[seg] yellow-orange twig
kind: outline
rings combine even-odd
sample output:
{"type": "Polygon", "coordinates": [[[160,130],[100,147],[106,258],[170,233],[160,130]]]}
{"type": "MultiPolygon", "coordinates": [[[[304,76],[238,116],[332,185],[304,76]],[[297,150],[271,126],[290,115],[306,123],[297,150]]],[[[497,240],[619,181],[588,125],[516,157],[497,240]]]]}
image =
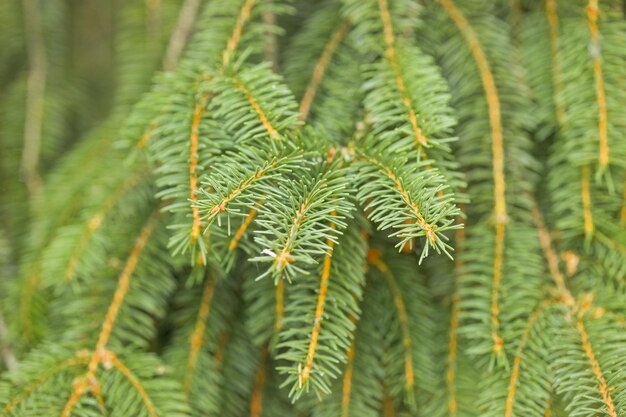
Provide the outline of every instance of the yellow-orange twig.
{"type": "Polygon", "coordinates": [[[268,353],[267,347],[264,347],[262,351],[259,367],[255,377],[255,381],[251,398],[250,409],[250,417],[261,417],[263,409],[263,392],[265,385],[267,371],[268,353]]]}
{"type": "Polygon", "coordinates": [[[118,281],[118,285],[102,325],[102,329],[99,335],[95,351],[89,364],[90,371],[94,372],[100,360],[100,355],[104,352],[111,333],[115,320],[129,288],[131,279],[136,267],[141,253],[158,223],[159,215],[159,209],[152,216],[142,230],[131,251],[125,266],[121,273],[118,281]]]}
{"type": "Polygon", "coordinates": [[[551,401],[549,398],[546,407],[544,411],[544,417],[551,417],[552,413],[552,410],[551,401]]]}
{"type": "Polygon", "coordinates": [[[151,417],[159,417],[154,406],[148,395],[148,394],[145,388],[137,378],[119,359],[113,352],[110,352],[109,358],[108,358],[113,367],[116,369],[128,380],[139,395],[146,409],[151,417]]]}
{"type": "Polygon", "coordinates": [[[385,390],[383,401],[383,417],[395,417],[396,413],[395,412],[395,407],[393,399],[385,390]]]}
{"type": "Polygon", "coordinates": [[[534,310],[529,318],[521,338],[513,363],[506,400],[505,413],[505,417],[511,417],[513,414],[513,408],[517,387],[523,353],[528,343],[532,329],[540,315],[542,310],[546,306],[548,302],[543,302],[534,310]]]}
{"type": "MultiPolygon", "coordinates": [[[[448,411],[450,417],[456,417],[458,408],[457,400],[456,375],[458,351],[458,336],[460,305],[460,301],[457,297],[457,280],[455,277],[454,288],[455,294],[452,300],[452,305],[450,321],[450,329],[448,347],[448,359],[446,377],[446,384],[448,392],[448,411]]],[[[461,253],[465,239],[465,229],[458,229],[455,234],[455,239],[457,254],[455,262],[455,269],[458,275],[462,269],[463,263],[461,257],[461,253]]],[[[465,207],[461,206],[460,209],[463,211],[465,207]]],[[[459,217],[459,224],[463,220],[459,217]]]]}
{"type": "MultiPolygon", "coordinates": [[[[304,384],[308,379],[313,366],[315,352],[317,345],[322,323],[326,298],[329,284],[329,280],[331,272],[331,267],[332,255],[334,244],[332,240],[328,239],[327,244],[329,248],[324,258],[323,266],[318,296],[314,318],[312,332],[305,364],[300,374],[299,379],[300,383],[304,384]]],[[[333,222],[330,227],[334,230],[336,226],[333,222]]],[[[333,212],[330,216],[334,216],[337,214],[333,212]]]]}
{"type": "Polygon", "coordinates": [[[299,119],[302,121],[306,121],[310,111],[311,106],[316,94],[321,81],[322,80],[334,54],[337,48],[346,35],[350,26],[350,21],[344,20],[339,27],[333,34],[323,50],[319,60],[314,69],[312,77],[308,84],[299,106],[299,110],[300,114],[299,119]]]}
{"type": "Polygon", "coordinates": [[[354,367],[355,345],[355,340],[353,339],[349,350],[347,354],[348,360],[346,368],[343,379],[342,392],[341,413],[341,417],[348,417],[350,410],[350,406],[351,394],[353,371],[354,367]]]}
{"type": "Polygon", "coordinates": [[[402,334],[402,342],[404,350],[404,362],[406,385],[407,392],[412,392],[414,384],[414,368],[412,346],[412,342],[409,324],[409,320],[404,300],[403,300],[401,291],[392,272],[387,265],[382,259],[380,250],[376,249],[370,249],[367,255],[368,263],[374,266],[380,271],[387,282],[393,296],[397,312],[402,334]]]}
{"type": "Polygon", "coordinates": [[[192,202],[192,210],[193,220],[191,232],[192,244],[200,237],[201,221],[199,210],[193,203],[197,200],[198,180],[197,170],[198,162],[199,134],[199,128],[202,117],[206,110],[206,103],[208,99],[208,96],[204,96],[196,105],[193,114],[191,126],[189,157],[190,155],[189,170],[190,198],[192,202]]]}
{"type": "Polygon", "coordinates": [[[192,389],[194,376],[199,352],[203,345],[205,338],[204,338],[207,321],[210,313],[215,284],[215,279],[210,276],[207,279],[200,303],[195,326],[190,338],[190,349],[184,383],[184,392],[186,397],[189,398],[192,389]]]}
{"type": "Polygon", "coordinates": [[[575,302],[574,298],[567,287],[563,276],[559,268],[559,262],[558,257],[552,247],[551,237],[544,224],[540,212],[535,206],[532,210],[533,219],[538,230],[540,244],[549,267],[550,272],[554,282],[556,285],[563,303],[569,306],[573,306],[575,302]]]}
{"type": "MultiPolygon", "coordinates": [[[[228,248],[230,251],[235,250],[238,246],[240,241],[253,220],[257,213],[256,207],[250,210],[244,221],[241,225],[236,232],[234,236],[229,243],[228,248]]],[[[260,200],[256,203],[259,205],[263,204],[264,201],[260,200]]]]}
{"type": "Polygon", "coordinates": [[[277,284],[275,290],[276,306],[276,319],[274,327],[275,327],[275,333],[278,333],[282,328],[284,313],[284,280],[280,278],[277,284]]]}
{"type": "Polygon", "coordinates": [[[306,214],[312,203],[308,198],[301,204],[299,211],[297,210],[291,226],[286,240],[282,248],[275,258],[274,263],[279,271],[283,269],[288,264],[294,262],[294,259],[291,252],[295,243],[299,228],[306,219],[306,214]]]}
{"type": "MultiPolygon", "coordinates": [[[[560,99],[563,86],[561,75],[561,63],[559,43],[559,22],[557,9],[558,5],[557,0],[546,0],[546,16],[548,21],[550,32],[551,57],[552,65],[552,74],[554,93],[554,100],[558,126],[563,127],[565,116],[565,109],[561,99],[560,99]]],[[[587,238],[592,236],[594,228],[591,207],[590,185],[589,183],[590,171],[588,166],[582,167],[581,182],[581,188],[584,217],[584,231],[587,238]]]]}
{"type": "Polygon", "coordinates": [[[589,361],[597,381],[599,390],[606,407],[607,414],[612,417],[617,417],[617,413],[611,394],[611,389],[607,384],[606,380],[603,374],[599,363],[594,352],[583,322],[582,318],[577,319],[577,326],[581,339],[582,346],[589,361]]]}
{"type": "Polygon", "coordinates": [[[280,135],[276,129],[273,126],[263,110],[256,100],[249,91],[244,84],[239,82],[235,82],[235,87],[243,94],[254,110],[257,114],[262,124],[266,130],[270,138],[276,140],[280,139],[280,135]]]}
{"type": "Polygon", "coordinates": [[[552,69],[552,79],[554,91],[553,97],[558,126],[562,126],[564,121],[565,112],[560,95],[563,88],[561,77],[561,63],[559,43],[559,21],[557,9],[557,0],[546,0],[546,15],[549,26],[552,69]]]}
{"type": "Polygon", "coordinates": [[[505,187],[504,148],[503,130],[501,116],[500,102],[494,77],[488,60],[474,30],[465,17],[452,0],[439,0],[440,3],[457,26],[468,45],[478,68],[481,78],[487,101],[492,142],[492,157],[494,184],[494,211],[496,224],[491,311],[492,336],[494,344],[494,352],[501,352],[503,341],[500,336],[499,307],[499,298],[502,276],[502,268],[504,260],[505,226],[507,219],[507,213],[505,187]]]}
{"type": "Polygon", "coordinates": [[[394,72],[397,86],[399,92],[408,112],[410,124],[415,135],[415,140],[418,144],[427,145],[427,140],[418,124],[417,117],[415,112],[403,78],[401,69],[399,65],[395,48],[395,41],[392,21],[387,2],[387,0],[378,0],[379,8],[383,25],[386,48],[385,52],[394,72]]]}
{"type": "Polygon", "coordinates": [[[251,12],[256,0],[246,0],[242,8],[238,17],[232,34],[227,43],[226,49],[224,51],[222,57],[222,64],[225,68],[229,64],[233,53],[239,42],[240,41],[242,32],[245,25],[250,16],[251,12]]]}
{"type": "Polygon", "coordinates": [[[584,222],[584,234],[587,239],[591,238],[594,232],[594,225],[592,211],[592,207],[590,185],[590,169],[588,165],[586,165],[581,168],[581,197],[583,206],[584,222]]]}
{"type": "Polygon", "coordinates": [[[591,34],[591,51],[596,88],[597,103],[599,116],[598,125],[599,155],[598,160],[601,169],[605,169],[609,163],[608,126],[606,102],[606,97],[604,83],[599,36],[599,31],[597,22],[599,11],[598,0],[589,0],[586,10],[588,27],[591,34]]]}
{"type": "MultiPolygon", "coordinates": [[[[98,397],[99,389],[99,384],[96,378],[97,367],[103,362],[108,364],[112,363],[115,358],[115,354],[106,348],[115,320],[129,288],[131,279],[137,265],[139,257],[146,245],[158,222],[160,212],[157,210],[151,217],[140,233],[130,254],[126,264],[120,275],[117,288],[102,325],[102,329],[98,337],[96,347],[91,356],[87,365],[88,371],[84,376],[78,379],[74,386],[73,391],[64,408],[61,417],[69,417],[72,411],[82,396],[89,390],[93,391],[98,397]]],[[[140,395],[144,396],[145,392],[138,389],[140,395]]],[[[135,377],[135,382],[130,378],[132,384],[138,383],[135,377]]],[[[156,416],[155,412],[150,415],[156,416]]],[[[123,369],[120,370],[124,373],[123,369]]]]}
{"type": "Polygon", "coordinates": [[[626,169],[625,171],[625,177],[623,195],[622,205],[621,210],[620,219],[620,223],[622,226],[626,226],[626,169]]]}

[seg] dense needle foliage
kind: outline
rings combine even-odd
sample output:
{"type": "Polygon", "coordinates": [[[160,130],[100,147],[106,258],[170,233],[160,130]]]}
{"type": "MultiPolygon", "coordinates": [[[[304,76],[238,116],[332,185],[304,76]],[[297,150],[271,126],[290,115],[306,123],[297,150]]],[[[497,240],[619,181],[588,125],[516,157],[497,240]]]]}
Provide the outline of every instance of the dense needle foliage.
{"type": "Polygon", "coordinates": [[[123,1],[1,0],[0,5],[0,263],[0,416],[224,416],[278,417],[473,416],[626,416],[626,18],[619,0],[137,0],[123,1]]]}

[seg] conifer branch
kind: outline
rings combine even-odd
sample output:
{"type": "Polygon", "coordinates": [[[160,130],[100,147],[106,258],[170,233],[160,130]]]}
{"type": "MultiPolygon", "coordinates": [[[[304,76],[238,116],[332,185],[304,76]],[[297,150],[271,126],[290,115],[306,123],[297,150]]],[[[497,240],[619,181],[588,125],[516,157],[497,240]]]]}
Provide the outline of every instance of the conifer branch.
{"type": "Polygon", "coordinates": [[[590,175],[591,177],[590,166],[586,165],[581,168],[581,197],[583,206],[584,220],[584,233],[587,240],[591,239],[594,233],[595,228],[594,223],[592,211],[592,204],[590,186],[590,175]]]}
{"type": "Polygon", "coordinates": [[[413,0],[327,0],[316,2],[285,0],[148,0],[103,8],[118,20],[104,44],[121,51],[115,78],[106,67],[84,79],[99,81],[86,101],[73,77],[83,78],[83,57],[63,43],[91,31],[84,17],[54,0],[38,9],[36,0],[0,1],[0,113],[1,174],[22,170],[33,210],[22,220],[23,187],[4,174],[0,214],[10,221],[0,232],[1,271],[20,274],[1,288],[0,339],[9,341],[20,367],[0,375],[0,416],[93,415],[196,417],[207,415],[366,417],[405,415],[494,416],[620,414],[626,405],[623,272],[626,237],[618,225],[626,222],[626,189],[612,194],[612,179],[624,166],[626,123],[617,116],[626,91],[621,87],[626,33],[622,10],[591,0],[583,6],[556,1],[470,4],[467,0],[442,0],[421,4],[413,0]],[[121,79],[121,95],[113,101],[112,117],[84,139],[79,138],[109,107],[106,88],[121,79]],[[36,177],[43,166],[45,185],[36,193],[24,166],[27,152],[36,177]],[[440,256],[421,265],[431,251],[457,254],[453,265],[440,256]],[[123,123],[129,108],[150,82],[152,87],[123,123]],[[133,159],[109,144],[119,137],[133,159]],[[191,267],[177,255],[190,250],[191,267]],[[460,223],[467,216],[467,237],[460,223]],[[155,213],[155,197],[164,203],[155,213]]]}
{"type": "Polygon", "coordinates": [[[599,33],[597,21],[599,12],[598,0],[589,0],[586,10],[587,16],[587,22],[591,36],[591,53],[593,64],[593,68],[596,86],[596,92],[598,111],[599,115],[598,120],[598,130],[599,152],[598,160],[600,171],[603,172],[607,167],[609,163],[608,128],[606,98],[602,65],[601,52],[601,48],[599,38],[599,33]]]}
{"type": "Polygon", "coordinates": [[[414,405],[414,392],[415,374],[412,347],[413,343],[409,326],[409,321],[404,299],[393,274],[387,265],[381,258],[381,252],[376,249],[370,249],[367,254],[368,262],[382,273],[392,294],[402,334],[402,343],[404,355],[404,365],[405,389],[409,403],[414,405]]]}
{"type": "Polygon", "coordinates": [[[322,80],[336,50],[346,36],[351,25],[349,21],[344,20],[333,34],[330,39],[326,44],[318,61],[315,67],[311,78],[299,105],[299,119],[303,122],[307,120],[311,106],[315,98],[319,86],[322,80]]]}
{"type": "Polygon", "coordinates": [[[198,164],[199,134],[199,129],[200,123],[204,114],[209,96],[205,95],[196,104],[193,114],[191,126],[189,156],[189,178],[191,207],[193,219],[191,233],[192,245],[200,237],[201,227],[201,219],[198,206],[194,204],[198,197],[197,193],[198,189],[198,172],[197,174],[198,164]]]}
{"type": "Polygon", "coordinates": [[[267,369],[269,356],[267,347],[263,347],[258,369],[256,375],[250,403],[250,417],[261,417],[263,410],[263,394],[267,377],[267,369]]]}
{"type": "MultiPolygon", "coordinates": [[[[563,91],[562,70],[559,31],[558,2],[555,0],[546,0],[546,6],[545,11],[549,26],[551,56],[552,70],[552,82],[554,90],[553,99],[556,111],[556,117],[559,128],[562,128],[565,122],[566,110],[561,97],[563,91]]],[[[583,214],[584,222],[583,227],[586,238],[591,239],[594,229],[593,218],[591,208],[590,181],[590,176],[589,167],[586,165],[581,168],[581,195],[583,207],[583,214]]]]}
{"type": "Polygon", "coordinates": [[[575,303],[574,298],[565,283],[565,281],[559,267],[559,260],[552,246],[551,237],[544,224],[540,212],[535,206],[532,210],[532,215],[539,234],[539,241],[541,245],[545,259],[548,263],[549,269],[553,280],[556,286],[563,303],[568,306],[573,307],[575,303]]]}
{"type": "Polygon", "coordinates": [[[396,415],[394,402],[391,396],[390,396],[385,391],[383,402],[383,417],[395,417],[396,415]]]}
{"type": "Polygon", "coordinates": [[[620,213],[620,223],[622,226],[626,226],[626,169],[624,175],[625,176],[623,196],[622,199],[622,205],[620,213]]]}
{"type": "Polygon", "coordinates": [[[112,365],[118,371],[128,380],[139,395],[144,405],[147,412],[149,413],[150,417],[158,417],[158,415],[152,401],[147,393],[146,388],[142,385],[140,380],[136,377],[124,363],[120,361],[116,354],[110,351],[107,359],[112,365]]]}
{"type": "Polygon", "coordinates": [[[594,375],[597,381],[599,391],[602,399],[605,404],[605,412],[611,417],[617,417],[618,415],[607,382],[595,354],[583,321],[582,316],[577,319],[576,327],[579,333],[583,349],[591,367],[594,375]]]}
{"type": "Polygon", "coordinates": [[[500,353],[504,342],[500,336],[499,301],[503,265],[504,261],[505,237],[505,225],[507,221],[507,212],[505,188],[504,151],[504,142],[501,116],[500,101],[494,77],[488,60],[473,28],[452,0],[438,0],[458,28],[469,47],[480,74],[487,101],[491,129],[492,149],[492,163],[494,186],[494,213],[496,226],[493,271],[491,303],[491,320],[493,347],[495,353],[500,353]]]}
{"type": "MultiPolygon", "coordinates": [[[[458,339],[460,304],[458,293],[458,280],[455,276],[454,283],[454,292],[451,303],[450,326],[448,344],[448,352],[446,372],[446,386],[448,393],[448,412],[451,417],[456,417],[458,409],[457,398],[457,383],[458,339]]],[[[457,274],[461,274],[463,263],[461,255],[466,238],[464,229],[457,229],[455,233],[455,239],[457,254],[455,261],[455,270],[457,274]]],[[[460,207],[461,211],[463,211],[463,207],[460,207]]]]}
{"type": "Polygon", "coordinates": [[[276,302],[275,311],[275,315],[274,330],[276,334],[281,330],[283,326],[284,310],[284,280],[280,279],[276,284],[275,295],[276,302]]]}
{"type": "Polygon", "coordinates": [[[232,34],[222,55],[222,66],[227,67],[230,63],[231,58],[240,40],[245,25],[250,17],[252,9],[256,2],[256,0],[246,0],[242,7],[236,21],[232,34]]]}
{"type": "Polygon", "coordinates": [[[543,301],[538,307],[534,309],[529,318],[522,334],[513,362],[506,399],[505,417],[512,417],[514,404],[515,401],[521,364],[532,330],[544,308],[549,304],[549,301],[543,301]]]}
{"type": "Polygon", "coordinates": [[[565,111],[562,101],[561,96],[563,88],[562,81],[561,56],[559,44],[559,20],[557,8],[558,4],[557,0],[546,0],[546,5],[545,12],[549,25],[552,71],[552,81],[554,90],[553,99],[556,111],[556,117],[559,127],[562,127],[564,123],[565,111]]]}
{"type": "Polygon", "coordinates": [[[190,347],[185,375],[184,386],[184,393],[188,399],[191,392],[198,359],[198,355],[204,344],[207,320],[211,311],[211,307],[214,293],[215,278],[208,274],[200,302],[197,316],[195,326],[190,338],[190,347]]]}
{"type": "Polygon", "coordinates": [[[95,371],[95,368],[101,359],[100,355],[106,348],[113,326],[130,285],[131,280],[137,264],[139,257],[158,223],[160,215],[158,209],[150,218],[142,230],[136,241],[134,246],[130,253],[125,266],[120,275],[117,288],[114,294],[113,299],[108,309],[104,320],[102,324],[102,329],[99,335],[94,354],[89,365],[90,371],[95,371]]]}
{"type": "Polygon", "coordinates": [[[279,140],[281,137],[277,130],[272,124],[268,118],[266,114],[255,98],[243,83],[237,80],[233,80],[233,85],[241,92],[257,114],[259,119],[266,130],[269,137],[275,140],[279,140]]]}
{"type": "Polygon", "coordinates": [[[158,209],[152,215],[140,233],[120,275],[117,288],[102,324],[102,329],[98,336],[95,348],[87,365],[87,372],[78,381],[73,388],[73,392],[62,410],[61,417],[69,417],[83,395],[90,390],[97,396],[100,397],[100,383],[96,376],[98,366],[103,363],[115,366],[133,385],[140,395],[152,417],[157,417],[152,404],[147,397],[145,390],[124,364],[118,360],[114,352],[108,350],[107,345],[120,308],[128,291],[133,274],[137,265],[138,259],[158,223],[160,213],[158,209]]]}
{"type": "Polygon", "coordinates": [[[353,340],[347,354],[348,360],[345,372],[344,372],[342,388],[341,415],[341,417],[348,417],[350,413],[352,382],[354,366],[355,347],[356,343],[354,339],[353,340]]]}
{"type": "MultiPolygon", "coordinates": [[[[324,307],[326,300],[331,272],[332,255],[334,244],[334,240],[328,239],[327,242],[328,249],[323,262],[322,276],[321,276],[317,301],[313,323],[313,327],[305,364],[299,377],[299,382],[301,386],[306,383],[309,378],[311,369],[313,368],[313,363],[324,314],[324,307]]],[[[336,229],[336,225],[331,222],[331,229],[336,229]]],[[[337,216],[334,211],[330,216],[337,216]]]]}
{"type": "Polygon", "coordinates": [[[387,0],[378,0],[381,17],[383,24],[384,36],[386,47],[385,53],[387,58],[391,65],[395,75],[396,84],[402,100],[407,109],[411,126],[415,136],[414,140],[417,142],[421,150],[421,145],[427,145],[428,141],[421,129],[418,125],[416,113],[411,103],[411,99],[407,91],[400,66],[397,60],[395,45],[394,31],[392,21],[387,2],[387,0]]]}
{"type": "Polygon", "coordinates": [[[43,373],[27,386],[7,404],[2,413],[2,417],[6,417],[23,401],[29,397],[29,395],[55,375],[65,370],[70,367],[85,365],[89,364],[90,356],[85,352],[80,352],[75,357],[65,360],[47,372],[43,373]]]}

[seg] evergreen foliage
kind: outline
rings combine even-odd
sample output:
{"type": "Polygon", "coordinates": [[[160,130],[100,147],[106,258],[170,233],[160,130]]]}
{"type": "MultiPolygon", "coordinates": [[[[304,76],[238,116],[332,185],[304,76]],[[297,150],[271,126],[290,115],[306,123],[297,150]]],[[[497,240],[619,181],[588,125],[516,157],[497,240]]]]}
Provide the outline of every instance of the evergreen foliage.
{"type": "Polygon", "coordinates": [[[617,0],[318,0],[157,0],[116,2],[40,0],[0,1],[0,264],[0,416],[310,416],[314,417],[435,416],[626,416],[626,116],[626,22],[624,4],[617,0]]]}

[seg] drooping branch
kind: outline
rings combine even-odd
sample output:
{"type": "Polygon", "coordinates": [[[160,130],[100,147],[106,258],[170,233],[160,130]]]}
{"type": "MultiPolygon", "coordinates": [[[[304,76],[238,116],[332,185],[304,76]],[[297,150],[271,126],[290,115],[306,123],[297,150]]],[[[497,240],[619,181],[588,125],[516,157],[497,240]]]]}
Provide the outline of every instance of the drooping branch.
{"type": "Polygon", "coordinates": [[[489,62],[474,29],[452,0],[438,0],[458,28],[469,47],[480,74],[487,102],[491,132],[491,142],[494,189],[494,210],[496,229],[495,240],[491,303],[491,322],[494,353],[502,350],[503,341],[500,335],[499,302],[505,244],[505,225],[507,221],[507,212],[505,186],[504,151],[504,143],[500,101],[496,84],[489,62]]]}

